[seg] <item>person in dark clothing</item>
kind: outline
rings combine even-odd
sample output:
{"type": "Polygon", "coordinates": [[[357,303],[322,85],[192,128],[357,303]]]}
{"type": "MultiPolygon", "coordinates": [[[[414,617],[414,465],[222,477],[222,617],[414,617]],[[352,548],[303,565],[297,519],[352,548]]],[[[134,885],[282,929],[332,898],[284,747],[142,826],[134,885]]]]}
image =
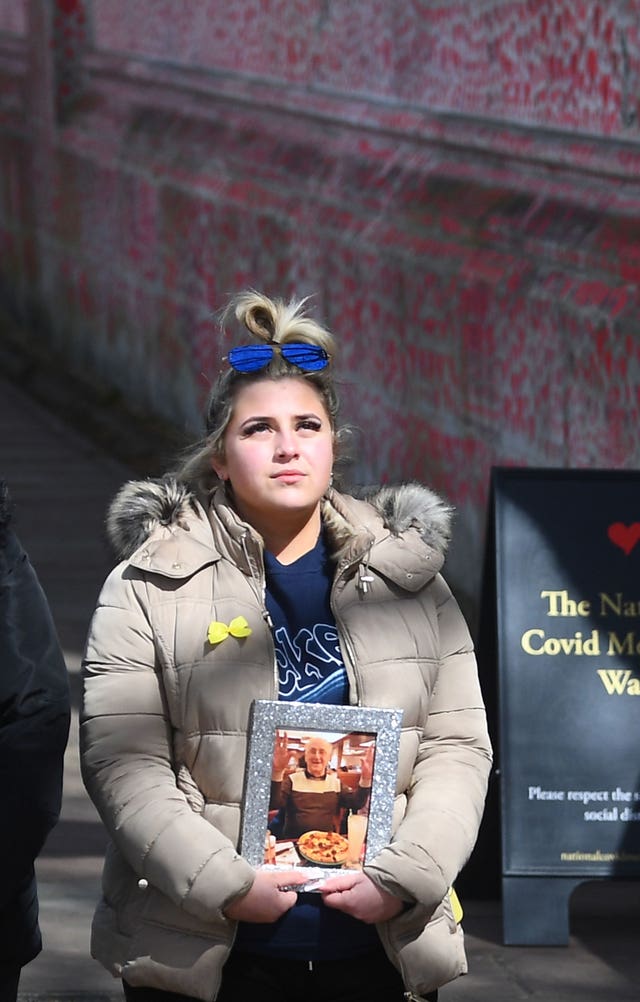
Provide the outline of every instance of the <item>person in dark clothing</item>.
{"type": "Polygon", "coordinates": [[[2,798],[2,822],[0,830],[0,1002],[15,1002],[21,969],[41,951],[42,943],[38,920],[38,902],[34,863],[59,815],[62,795],[63,759],[69,732],[70,704],[67,672],[47,600],[25,550],[10,525],[11,507],[7,485],[0,480],[0,794],[2,798]]]}

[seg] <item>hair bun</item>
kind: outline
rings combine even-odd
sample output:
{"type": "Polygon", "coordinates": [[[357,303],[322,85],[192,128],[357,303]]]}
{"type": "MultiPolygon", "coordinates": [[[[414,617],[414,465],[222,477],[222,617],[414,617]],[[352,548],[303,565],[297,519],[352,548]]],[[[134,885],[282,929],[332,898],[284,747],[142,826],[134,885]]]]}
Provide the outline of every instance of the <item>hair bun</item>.
{"type": "Polygon", "coordinates": [[[240,312],[238,319],[243,321],[245,325],[250,332],[267,341],[273,341],[276,329],[276,321],[274,313],[263,303],[256,303],[240,312]]]}

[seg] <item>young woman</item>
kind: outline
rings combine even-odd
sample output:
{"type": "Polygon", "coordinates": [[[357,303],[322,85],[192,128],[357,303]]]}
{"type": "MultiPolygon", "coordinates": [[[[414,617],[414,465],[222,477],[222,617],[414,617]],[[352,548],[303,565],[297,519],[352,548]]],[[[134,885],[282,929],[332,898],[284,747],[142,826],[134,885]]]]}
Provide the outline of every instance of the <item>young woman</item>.
{"type": "Polygon", "coordinates": [[[127,484],[111,507],[107,526],[121,561],[106,581],[91,627],[85,659],[85,696],[81,730],[83,778],[111,836],[92,934],[92,953],[123,982],[125,996],[139,1002],[167,1002],[186,998],[232,1002],[252,998],[270,1002],[399,1002],[403,999],[434,999],[437,988],[466,970],[461,930],[454,919],[448,890],[473,848],[483,808],[491,754],[471,640],[455,600],[440,574],[449,533],[449,508],[431,492],[417,485],[383,489],[365,501],[339,493],[331,486],[340,437],[332,369],[334,338],[295,305],[247,292],[232,305],[250,337],[230,351],[209,399],[206,435],[171,478],[127,484]],[[237,852],[250,707],[254,699],[285,699],[403,709],[392,843],[361,871],[345,871],[326,882],[319,893],[295,893],[298,872],[255,871],[237,852]]]}

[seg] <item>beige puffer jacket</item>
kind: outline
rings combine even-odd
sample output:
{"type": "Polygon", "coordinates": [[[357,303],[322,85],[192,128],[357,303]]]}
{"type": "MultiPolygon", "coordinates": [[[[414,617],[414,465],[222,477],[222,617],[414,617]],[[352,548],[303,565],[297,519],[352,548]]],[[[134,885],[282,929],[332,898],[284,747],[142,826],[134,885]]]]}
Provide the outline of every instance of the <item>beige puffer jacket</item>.
{"type": "MultiPolygon", "coordinates": [[[[84,782],[112,838],[104,867],[103,894],[92,928],[92,954],[117,976],[130,982],[214,1001],[236,927],[222,913],[227,902],[249,889],[255,871],[237,852],[249,713],[253,699],[277,699],[277,675],[271,634],[264,619],[262,542],[229,506],[223,487],[214,492],[206,509],[187,489],[171,481],[129,483],[115,500],[107,520],[111,539],[123,559],[106,580],[90,629],[84,664],[85,695],[81,723],[81,751],[84,782]],[[231,636],[213,648],[206,639],[210,621],[228,622],[241,614],[253,631],[241,641],[231,636]]],[[[483,808],[491,752],[471,641],[459,609],[439,572],[448,538],[449,510],[434,494],[417,485],[383,489],[370,503],[330,491],[323,502],[323,523],[337,559],[332,602],[349,679],[352,704],[403,709],[393,840],[366,869],[372,880],[414,905],[378,929],[384,948],[403,976],[409,997],[417,998],[466,971],[462,932],[453,919],[447,891],[473,848],[483,808]]]]}

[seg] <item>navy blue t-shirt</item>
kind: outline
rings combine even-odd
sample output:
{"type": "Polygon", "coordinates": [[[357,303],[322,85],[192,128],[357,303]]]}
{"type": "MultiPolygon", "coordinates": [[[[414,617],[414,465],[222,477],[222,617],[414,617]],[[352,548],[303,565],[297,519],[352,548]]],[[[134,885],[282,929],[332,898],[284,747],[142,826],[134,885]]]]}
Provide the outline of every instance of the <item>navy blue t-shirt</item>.
{"type": "Polygon", "coordinates": [[[315,547],[292,564],[283,565],[271,554],[265,551],[265,566],[267,590],[266,604],[273,623],[273,632],[279,676],[279,700],[315,702],[344,705],[348,700],[348,682],[334,618],[330,606],[330,591],[332,579],[332,567],[321,535],[315,547]]]}
{"type": "MultiPolygon", "coordinates": [[[[333,568],[322,534],[315,547],[292,564],[283,565],[271,554],[265,551],[266,604],[273,623],[273,632],[279,676],[279,700],[342,704],[348,703],[348,681],[330,602],[333,568]]],[[[319,893],[300,893],[295,906],[274,924],[240,923],[235,945],[236,949],[282,957],[309,959],[336,959],[359,952],[368,952],[380,945],[375,928],[340,912],[325,907],[319,893]]]]}

